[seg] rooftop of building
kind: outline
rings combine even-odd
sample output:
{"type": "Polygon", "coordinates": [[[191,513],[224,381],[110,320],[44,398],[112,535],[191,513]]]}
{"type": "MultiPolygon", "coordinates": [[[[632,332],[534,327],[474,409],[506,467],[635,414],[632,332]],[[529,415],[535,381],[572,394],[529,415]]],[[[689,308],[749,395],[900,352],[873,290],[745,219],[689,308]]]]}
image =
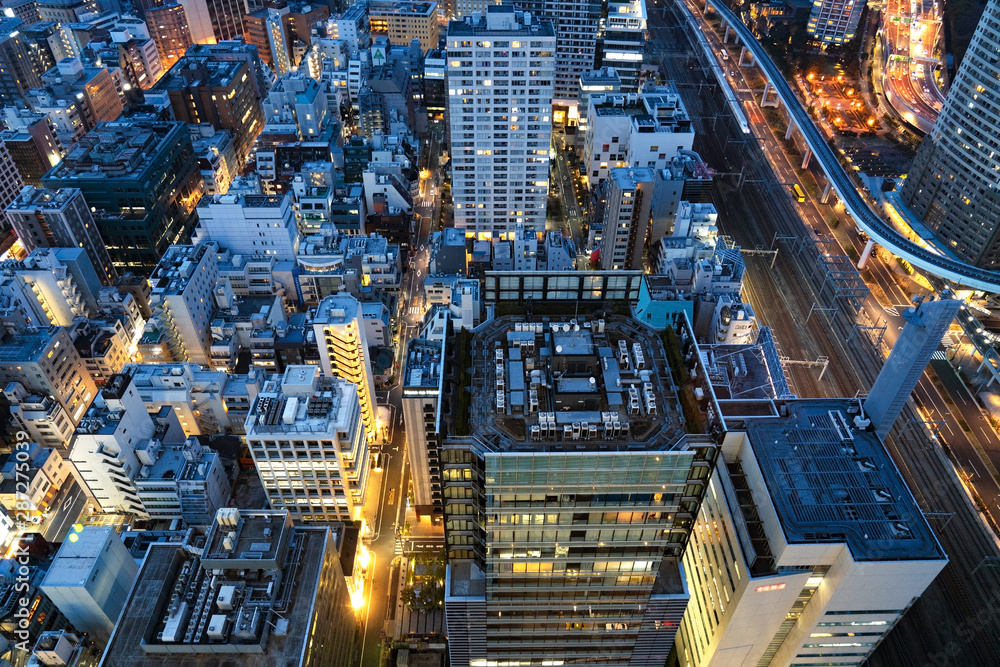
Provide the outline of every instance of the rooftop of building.
{"type": "Polygon", "coordinates": [[[368,7],[369,16],[373,15],[406,15],[424,17],[430,17],[436,15],[437,9],[437,3],[420,0],[369,0],[368,7]]]}
{"type": "Polygon", "coordinates": [[[430,340],[415,338],[408,341],[405,367],[402,378],[402,384],[404,392],[408,388],[431,388],[436,389],[440,386],[442,377],[445,340],[430,340]]]}
{"type": "Polygon", "coordinates": [[[82,180],[101,179],[136,179],[148,170],[151,165],[157,162],[157,156],[166,151],[172,142],[179,141],[178,137],[186,132],[185,123],[169,121],[139,121],[132,119],[126,121],[100,122],[76,144],[57,165],[53,167],[42,179],[49,180],[78,179],[82,180]]]}
{"type": "Polygon", "coordinates": [[[478,329],[471,343],[474,376],[483,378],[472,386],[471,432],[487,446],[497,450],[529,451],[544,448],[630,448],[641,445],[658,449],[671,449],[683,441],[685,431],[674,392],[663,338],[630,318],[607,314],[594,318],[544,317],[535,322],[523,322],[520,316],[500,317],[478,329]]]}
{"type": "Polygon", "coordinates": [[[24,362],[29,363],[38,361],[41,355],[61,328],[56,326],[40,329],[24,329],[8,330],[0,336],[0,363],[24,362]]]}
{"type": "Polygon", "coordinates": [[[356,422],[357,394],[356,384],[341,379],[321,376],[317,366],[307,365],[287,366],[284,375],[276,375],[268,379],[249,412],[246,423],[247,438],[269,436],[275,434],[328,434],[353,428],[356,422]]]}
{"type": "Polygon", "coordinates": [[[940,559],[946,556],[892,459],[874,429],[854,420],[860,416],[857,402],[853,399],[810,399],[787,401],[779,406],[779,417],[747,420],[747,431],[754,454],[786,538],[790,544],[827,543],[846,543],[855,560],[893,560],[940,559]]]}
{"type": "Polygon", "coordinates": [[[147,482],[151,483],[162,480],[179,481],[202,481],[207,479],[209,467],[217,454],[210,449],[203,447],[195,440],[181,445],[166,446],[159,449],[155,462],[142,468],[137,482],[147,482]]]}
{"type": "Polygon", "coordinates": [[[160,260],[150,277],[150,282],[153,294],[163,296],[180,294],[186,289],[198,266],[202,261],[206,254],[214,255],[217,250],[217,244],[209,242],[196,245],[173,245],[169,247],[160,260]]]}
{"type": "Polygon", "coordinates": [[[101,667],[213,667],[231,662],[246,667],[300,664],[306,651],[313,612],[327,550],[335,550],[344,526],[293,528],[286,512],[237,511],[233,522],[222,527],[216,522],[210,530],[202,557],[197,550],[170,543],[150,545],[122,615],[100,663],[101,667]],[[200,627],[197,612],[210,606],[205,625],[200,627]],[[169,593],[180,585],[181,596],[175,600],[169,593]],[[186,602],[185,590],[190,592],[192,602],[186,602]]]}
{"type": "Polygon", "coordinates": [[[349,323],[362,317],[359,301],[350,295],[339,294],[325,297],[318,305],[313,320],[317,324],[332,324],[337,325],[349,323]]]}
{"type": "Polygon", "coordinates": [[[692,131],[690,118],[679,94],[673,84],[644,88],[642,92],[629,94],[611,93],[591,95],[590,99],[594,107],[594,117],[630,117],[632,124],[637,126],[639,132],[665,132],[692,131]]]}
{"type": "Polygon", "coordinates": [[[175,389],[178,382],[183,383],[183,390],[202,391],[217,391],[221,389],[220,384],[226,380],[227,374],[222,371],[209,370],[199,365],[183,362],[173,363],[141,364],[127,364],[124,371],[130,373],[134,384],[138,389],[153,387],[175,389]]]}
{"type": "Polygon", "coordinates": [[[300,246],[298,259],[302,261],[302,256],[319,256],[342,255],[346,258],[359,257],[385,257],[392,262],[399,254],[399,244],[390,243],[385,237],[376,234],[362,235],[335,233],[329,236],[311,235],[304,239],[300,246]]]}
{"type": "Polygon", "coordinates": [[[103,556],[105,544],[110,540],[119,540],[113,526],[88,526],[76,534],[77,540],[68,540],[62,543],[48,570],[43,583],[44,587],[82,587],[87,584],[95,567],[97,567],[103,556]]]}
{"type": "MultiPolygon", "coordinates": [[[[790,398],[790,392],[770,330],[758,329],[754,339],[745,344],[726,344],[702,346],[700,350],[703,364],[724,415],[730,414],[737,415],[741,410],[754,409],[748,407],[751,402],[790,398]]],[[[771,410],[765,406],[759,409],[768,410],[763,414],[771,414],[771,410]]]]}
{"type": "Polygon", "coordinates": [[[581,86],[600,84],[620,84],[620,78],[616,70],[611,67],[603,67],[599,69],[581,72],[580,77],[581,86]]]}
{"type": "Polygon", "coordinates": [[[238,192],[231,194],[216,194],[202,197],[198,204],[198,208],[208,208],[213,205],[220,205],[239,206],[245,208],[280,208],[287,198],[290,202],[290,195],[286,194],[282,196],[276,195],[256,195],[238,192]]]}
{"type": "Polygon", "coordinates": [[[449,21],[447,29],[448,38],[481,35],[492,35],[497,37],[512,36],[555,37],[554,25],[549,21],[540,21],[538,17],[525,12],[516,11],[509,5],[488,5],[485,15],[475,12],[460,19],[449,21]]]}
{"type": "Polygon", "coordinates": [[[615,167],[610,170],[609,175],[610,179],[614,181],[618,188],[622,190],[633,190],[640,182],[652,182],[654,177],[654,171],[647,167],[615,167]]]}

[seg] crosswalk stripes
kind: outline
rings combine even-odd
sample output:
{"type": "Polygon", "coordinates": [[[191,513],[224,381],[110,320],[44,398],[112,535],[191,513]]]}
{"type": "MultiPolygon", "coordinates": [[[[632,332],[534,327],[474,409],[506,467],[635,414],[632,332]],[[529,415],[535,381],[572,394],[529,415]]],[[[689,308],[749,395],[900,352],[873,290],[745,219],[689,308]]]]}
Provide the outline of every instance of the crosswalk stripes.
{"type": "Polygon", "coordinates": [[[932,353],[932,359],[937,360],[943,360],[947,361],[947,357],[944,351],[939,350],[932,353]]]}
{"type": "Polygon", "coordinates": [[[897,309],[892,307],[887,307],[883,309],[887,314],[893,317],[898,317],[899,313],[897,309]]]}

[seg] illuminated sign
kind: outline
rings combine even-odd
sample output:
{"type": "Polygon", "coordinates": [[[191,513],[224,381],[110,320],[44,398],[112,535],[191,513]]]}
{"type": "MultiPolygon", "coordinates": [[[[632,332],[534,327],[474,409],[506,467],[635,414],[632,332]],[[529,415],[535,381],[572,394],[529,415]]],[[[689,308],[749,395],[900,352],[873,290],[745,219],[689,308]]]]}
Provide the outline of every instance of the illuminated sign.
{"type": "Polygon", "coordinates": [[[759,593],[764,592],[768,592],[780,590],[784,589],[786,585],[785,583],[774,584],[761,586],[756,587],[755,592],[759,593]]]}

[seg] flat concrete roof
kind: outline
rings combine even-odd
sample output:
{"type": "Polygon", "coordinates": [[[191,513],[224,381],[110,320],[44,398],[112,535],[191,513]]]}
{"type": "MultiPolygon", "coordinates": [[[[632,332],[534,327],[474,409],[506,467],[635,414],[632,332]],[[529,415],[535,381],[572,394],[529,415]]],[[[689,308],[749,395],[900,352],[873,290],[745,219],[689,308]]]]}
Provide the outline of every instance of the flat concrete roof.
{"type": "Polygon", "coordinates": [[[851,399],[810,399],[784,402],[788,416],[749,420],[747,430],[756,457],[788,543],[828,543],[845,542],[856,560],[905,560],[942,559],[946,556],[882,442],[874,431],[856,428],[849,410],[857,403],[851,399]]]}

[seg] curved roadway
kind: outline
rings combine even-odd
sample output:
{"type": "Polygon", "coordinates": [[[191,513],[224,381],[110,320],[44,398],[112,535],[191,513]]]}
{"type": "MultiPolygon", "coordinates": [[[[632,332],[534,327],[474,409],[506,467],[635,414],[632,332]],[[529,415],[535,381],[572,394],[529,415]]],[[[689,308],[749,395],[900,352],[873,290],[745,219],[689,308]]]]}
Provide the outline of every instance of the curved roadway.
{"type": "Polygon", "coordinates": [[[742,44],[752,51],[757,66],[761,68],[813,152],[813,158],[819,160],[834,189],[848,212],[873,241],[908,261],[913,266],[972,289],[1000,292],[1000,272],[983,269],[930,251],[905,238],[878,214],[858,191],[853,181],[823,137],[777,67],[750,31],[734,13],[716,0],[706,2],[735,30],[742,44]]]}

